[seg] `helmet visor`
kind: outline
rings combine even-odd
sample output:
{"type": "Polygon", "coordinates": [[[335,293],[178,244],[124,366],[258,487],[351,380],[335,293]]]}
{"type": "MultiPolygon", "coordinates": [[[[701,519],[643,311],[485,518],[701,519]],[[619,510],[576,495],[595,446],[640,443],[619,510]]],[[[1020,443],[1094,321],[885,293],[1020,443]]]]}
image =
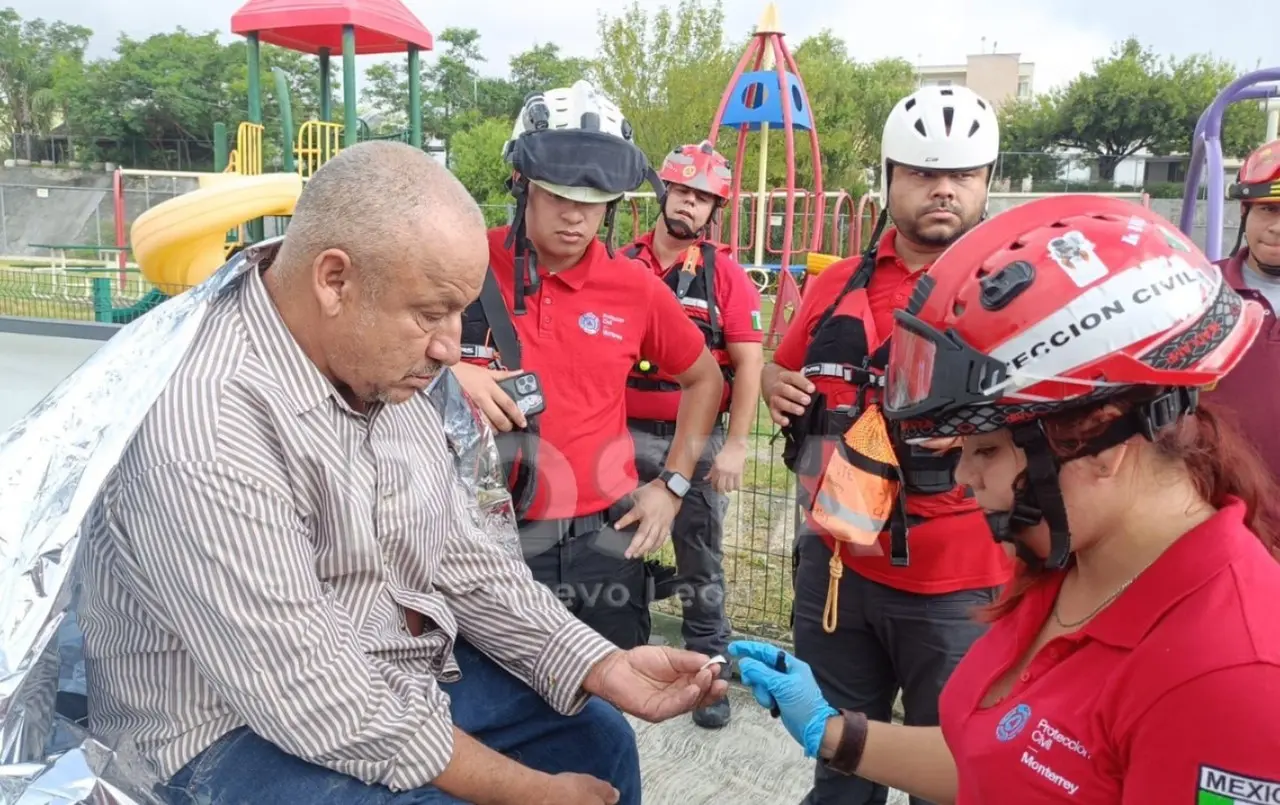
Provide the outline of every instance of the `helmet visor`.
{"type": "Polygon", "coordinates": [[[546,130],[523,133],[513,142],[507,158],[514,170],[528,179],[562,187],[593,189],[615,197],[639,189],[649,176],[649,167],[644,153],[632,143],[603,132],[575,130],[546,130]]]}
{"type": "Polygon", "coordinates": [[[973,349],[953,331],[944,334],[904,310],[895,312],[895,329],[891,338],[890,353],[885,382],[884,411],[893,420],[937,415],[958,409],[995,401],[1002,394],[998,389],[1009,374],[1005,364],[973,349]]]}

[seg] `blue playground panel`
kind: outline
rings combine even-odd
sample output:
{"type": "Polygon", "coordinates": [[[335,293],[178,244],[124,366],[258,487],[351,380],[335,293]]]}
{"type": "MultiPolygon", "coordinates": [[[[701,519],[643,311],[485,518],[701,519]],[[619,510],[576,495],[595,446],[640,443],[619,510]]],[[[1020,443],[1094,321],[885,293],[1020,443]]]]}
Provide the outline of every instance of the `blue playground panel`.
{"type": "Polygon", "coordinates": [[[772,127],[784,126],[784,101],[789,105],[792,118],[792,126],[795,131],[809,131],[813,126],[811,114],[802,88],[798,78],[790,72],[785,72],[786,92],[781,91],[777,71],[771,70],[746,72],[742,74],[729,96],[729,100],[721,121],[722,126],[736,127],[746,124],[750,130],[758,130],[763,123],[772,127]],[[748,94],[753,95],[748,104],[748,94]],[[753,86],[755,93],[748,93],[753,86]]]}

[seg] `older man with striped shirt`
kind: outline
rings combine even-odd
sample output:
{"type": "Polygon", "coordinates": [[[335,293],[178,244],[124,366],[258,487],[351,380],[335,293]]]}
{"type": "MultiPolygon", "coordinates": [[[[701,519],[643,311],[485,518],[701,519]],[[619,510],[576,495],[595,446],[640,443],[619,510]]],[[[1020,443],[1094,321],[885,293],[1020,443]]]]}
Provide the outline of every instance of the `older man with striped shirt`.
{"type": "Polygon", "coordinates": [[[640,803],[640,782],[634,735],[618,709],[658,721],[702,706],[725,693],[702,655],[648,646],[624,653],[577,620],[523,563],[474,527],[455,485],[441,421],[422,391],[436,372],[459,359],[460,313],[479,293],[487,260],[484,223],[477,207],[454,177],[420,151],[399,144],[367,143],[343,152],[310,179],[282,244],[256,249],[239,284],[214,303],[197,339],[106,484],[87,531],[82,605],[92,730],[105,738],[134,745],[156,767],[170,802],[208,805],[476,803],[640,803]]]}

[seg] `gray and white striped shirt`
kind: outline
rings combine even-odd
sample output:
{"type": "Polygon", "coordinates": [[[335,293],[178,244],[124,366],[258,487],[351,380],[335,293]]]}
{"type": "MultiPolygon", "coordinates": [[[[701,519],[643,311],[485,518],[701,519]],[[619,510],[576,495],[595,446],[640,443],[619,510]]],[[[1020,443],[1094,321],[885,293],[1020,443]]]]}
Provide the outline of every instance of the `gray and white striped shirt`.
{"type": "Polygon", "coordinates": [[[587,702],[581,685],[590,667],[616,647],[571,616],[551,591],[533,580],[527,567],[474,527],[451,477],[451,462],[441,421],[425,395],[362,415],[350,408],[301,351],[275,310],[258,270],[274,256],[266,251],[233,292],[217,300],[189,353],[145,420],[100,496],[86,528],[82,612],[93,732],[135,746],[166,780],[224,733],[245,724],[289,753],[349,775],[400,790],[425,786],[446,767],[454,751],[449,700],[436,683],[459,678],[451,648],[456,635],[462,635],[540,693],[558,711],[572,715],[587,702]],[[426,629],[415,638],[406,627],[405,607],[425,615],[426,629]]]}

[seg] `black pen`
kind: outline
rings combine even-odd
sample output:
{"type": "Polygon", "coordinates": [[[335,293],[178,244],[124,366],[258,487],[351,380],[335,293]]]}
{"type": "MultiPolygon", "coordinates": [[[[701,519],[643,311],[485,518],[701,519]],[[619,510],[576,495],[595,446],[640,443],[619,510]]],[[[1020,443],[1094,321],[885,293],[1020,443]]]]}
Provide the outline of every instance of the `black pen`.
{"type": "MultiPolygon", "coordinates": [[[[787,669],[784,651],[779,651],[775,661],[775,670],[782,673],[786,673],[787,669]]],[[[775,701],[771,707],[770,712],[771,717],[776,718],[780,718],[780,709],[775,701]]]]}

